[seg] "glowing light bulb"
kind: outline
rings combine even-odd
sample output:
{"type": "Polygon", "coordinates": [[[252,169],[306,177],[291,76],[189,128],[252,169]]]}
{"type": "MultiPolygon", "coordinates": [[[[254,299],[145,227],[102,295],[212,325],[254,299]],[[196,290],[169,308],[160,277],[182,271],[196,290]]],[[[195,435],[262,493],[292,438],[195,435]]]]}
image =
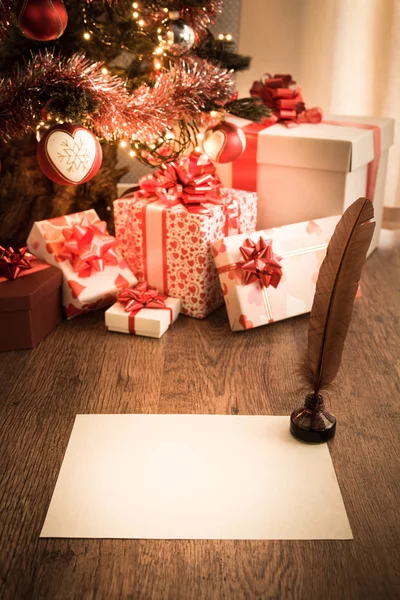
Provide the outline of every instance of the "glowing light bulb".
{"type": "Polygon", "coordinates": [[[87,40],[88,40],[92,37],[91,36],[89,32],[85,32],[83,35],[83,38],[87,40]]]}
{"type": "Polygon", "coordinates": [[[103,75],[107,75],[108,73],[108,69],[104,67],[101,69],[101,71],[103,75]]]}
{"type": "Polygon", "coordinates": [[[120,143],[120,146],[123,148],[127,146],[127,142],[124,140],[123,139],[120,143]]]}
{"type": "Polygon", "coordinates": [[[135,1],[132,5],[133,8],[136,9],[138,8],[138,3],[136,2],[135,1]]]}
{"type": "Polygon", "coordinates": [[[136,152],[134,150],[130,150],[129,154],[131,157],[135,157],[136,156],[136,152]]]}
{"type": "Polygon", "coordinates": [[[143,19],[140,19],[138,22],[139,26],[142,27],[146,24],[145,23],[143,19]]]}
{"type": "Polygon", "coordinates": [[[218,38],[219,40],[223,40],[224,38],[224,34],[219,34],[218,38]]]}
{"type": "Polygon", "coordinates": [[[139,13],[136,11],[132,13],[134,14],[132,15],[134,19],[137,19],[139,17],[139,13]]]}
{"type": "Polygon", "coordinates": [[[155,64],[155,68],[158,69],[162,68],[161,67],[161,63],[157,61],[155,64]]]}
{"type": "Polygon", "coordinates": [[[231,34],[227,34],[226,36],[226,40],[230,41],[232,40],[232,36],[231,34]]]}

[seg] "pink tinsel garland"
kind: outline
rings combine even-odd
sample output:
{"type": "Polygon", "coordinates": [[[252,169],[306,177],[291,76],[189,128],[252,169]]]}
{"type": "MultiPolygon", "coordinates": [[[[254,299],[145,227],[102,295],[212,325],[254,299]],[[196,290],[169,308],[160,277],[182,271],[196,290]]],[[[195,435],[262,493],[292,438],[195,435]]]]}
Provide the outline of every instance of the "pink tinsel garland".
{"type": "Polygon", "coordinates": [[[76,54],[66,59],[46,51],[34,56],[24,69],[19,69],[12,78],[0,80],[0,138],[6,140],[33,132],[45,113],[52,112],[51,97],[61,87],[70,88],[72,94],[78,90],[87,94],[96,106],[96,110],[80,122],[106,141],[122,138],[140,141],[147,144],[151,143],[177,121],[189,122],[200,118],[200,113],[209,102],[224,104],[231,96],[234,84],[228,72],[200,59],[184,58],[177,60],[170,70],[158,74],[153,87],[143,85],[129,93],[123,80],[102,72],[103,63],[90,63],[83,54],[76,54]]]}

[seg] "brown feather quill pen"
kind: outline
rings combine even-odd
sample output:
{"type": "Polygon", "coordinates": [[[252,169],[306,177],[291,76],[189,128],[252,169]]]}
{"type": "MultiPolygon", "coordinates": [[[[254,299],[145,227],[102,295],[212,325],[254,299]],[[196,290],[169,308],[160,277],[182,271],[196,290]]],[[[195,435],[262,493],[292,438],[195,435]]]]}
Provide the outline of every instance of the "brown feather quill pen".
{"type": "Polygon", "coordinates": [[[354,300],[362,270],[375,227],[373,205],[367,198],[360,198],[346,210],[338,224],[329,243],[326,256],[320,268],[313,305],[311,310],[308,335],[308,347],[305,359],[300,371],[303,380],[308,389],[313,390],[306,398],[304,407],[293,412],[291,416],[291,431],[294,436],[304,441],[319,442],[332,438],[335,432],[336,419],[325,411],[321,391],[329,386],[336,376],[340,366],[344,344],[351,318],[354,300]]]}

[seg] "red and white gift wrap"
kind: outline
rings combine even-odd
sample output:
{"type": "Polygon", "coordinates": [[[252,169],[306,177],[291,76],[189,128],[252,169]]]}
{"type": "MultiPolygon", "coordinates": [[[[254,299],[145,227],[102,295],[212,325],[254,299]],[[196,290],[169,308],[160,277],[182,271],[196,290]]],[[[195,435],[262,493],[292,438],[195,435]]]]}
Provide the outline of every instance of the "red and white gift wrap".
{"type": "Polygon", "coordinates": [[[210,245],[216,240],[227,235],[255,231],[257,208],[257,194],[220,187],[218,198],[213,198],[208,192],[193,194],[194,185],[178,184],[178,190],[168,182],[166,190],[162,175],[156,176],[162,185],[157,188],[157,181],[151,181],[154,176],[149,176],[140,182],[145,189],[114,201],[114,212],[116,235],[128,264],[140,280],[144,279],[163,294],[182,299],[182,313],[197,318],[203,318],[224,303],[210,245]],[[189,199],[184,197],[185,193],[189,195],[189,199]]]}
{"type": "Polygon", "coordinates": [[[232,331],[242,331],[309,312],[312,306],[319,269],[325,256],[328,243],[341,216],[334,216],[313,221],[298,223],[281,227],[228,237],[213,243],[213,250],[227,309],[230,324],[232,331]]]}
{"type": "Polygon", "coordinates": [[[105,312],[105,321],[107,328],[111,331],[123,333],[127,333],[155,338],[160,338],[167,330],[172,322],[176,320],[180,312],[181,307],[181,303],[180,299],[172,298],[162,295],[156,290],[149,287],[147,282],[142,282],[132,289],[127,289],[117,294],[117,302],[105,312]]]}
{"type": "Polygon", "coordinates": [[[101,222],[94,209],[82,212],[37,222],[33,226],[27,241],[28,248],[35,256],[60,269],[63,274],[63,305],[66,316],[70,318],[84,312],[109,306],[114,301],[118,291],[136,284],[137,280],[117,247],[116,239],[107,233],[105,222],[101,222]]]}
{"type": "Polygon", "coordinates": [[[228,115],[227,119],[243,129],[247,142],[246,149],[242,156],[232,163],[215,165],[222,182],[226,186],[257,192],[259,200],[257,228],[262,229],[340,214],[359,197],[366,196],[373,202],[376,226],[369,253],[377,247],[383,214],[384,194],[388,155],[388,151],[393,142],[395,121],[391,118],[340,116],[326,116],[320,124],[299,123],[293,128],[280,123],[271,125],[271,120],[262,125],[228,115]]]}

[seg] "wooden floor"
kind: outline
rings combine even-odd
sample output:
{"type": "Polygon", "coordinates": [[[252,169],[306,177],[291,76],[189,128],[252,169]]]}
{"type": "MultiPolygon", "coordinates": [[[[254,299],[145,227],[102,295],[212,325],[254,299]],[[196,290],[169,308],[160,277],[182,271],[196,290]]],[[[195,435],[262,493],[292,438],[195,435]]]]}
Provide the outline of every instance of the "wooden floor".
{"type": "Polygon", "coordinates": [[[298,384],[294,372],[306,338],[307,320],[305,316],[240,334],[231,334],[223,308],[202,322],[182,317],[160,341],[106,332],[100,312],[64,323],[35,350],[0,354],[0,599],[133,599],[204,600],[208,599],[390,600],[400,597],[399,557],[400,525],[399,421],[400,305],[400,248],[390,243],[369,258],[363,277],[363,298],[356,303],[336,392],[330,399],[330,406],[339,421],[336,438],[329,444],[355,541],[227,541],[39,540],[39,535],[77,413],[194,413],[288,415],[302,400],[293,393],[298,384]]]}

